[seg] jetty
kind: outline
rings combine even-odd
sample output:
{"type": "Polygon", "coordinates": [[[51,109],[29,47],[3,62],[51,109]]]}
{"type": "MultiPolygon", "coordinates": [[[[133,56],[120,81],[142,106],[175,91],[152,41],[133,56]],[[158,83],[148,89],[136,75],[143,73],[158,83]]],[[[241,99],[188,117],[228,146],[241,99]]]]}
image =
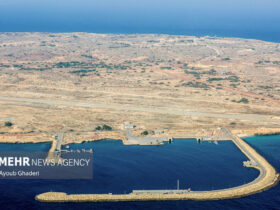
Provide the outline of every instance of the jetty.
{"type": "MultiPolygon", "coordinates": [[[[67,194],[63,192],[47,192],[36,196],[35,199],[41,202],[105,202],[128,201],[153,201],[176,200],[216,200],[225,199],[238,198],[264,191],[265,190],[274,186],[279,182],[279,175],[273,166],[263,157],[248,144],[243,140],[237,136],[232,135],[230,131],[226,128],[222,129],[227,135],[229,141],[230,139],[249,160],[243,163],[244,167],[251,167],[259,170],[259,176],[253,181],[243,185],[226,189],[205,191],[191,191],[190,189],[164,190],[134,190],[128,194],[67,194]]],[[[213,139],[213,141],[217,141],[217,139],[213,139]]]]}
{"type": "Polygon", "coordinates": [[[64,133],[62,132],[58,132],[53,141],[52,140],[52,145],[48,153],[46,160],[53,160],[58,161],[61,157],[61,150],[62,152],[61,148],[64,136],[64,133]]]}

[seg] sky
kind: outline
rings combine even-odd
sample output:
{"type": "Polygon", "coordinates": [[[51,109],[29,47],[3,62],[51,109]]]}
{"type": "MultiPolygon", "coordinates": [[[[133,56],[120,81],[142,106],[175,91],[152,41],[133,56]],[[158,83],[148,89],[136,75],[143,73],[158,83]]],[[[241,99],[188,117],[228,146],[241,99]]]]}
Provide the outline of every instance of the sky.
{"type": "Polygon", "coordinates": [[[74,32],[78,31],[104,33],[166,33],[175,34],[198,33],[219,33],[219,31],[233,33],[269,33],[275,36],[279,36],[280,28],[280,0],[0,0],[0,32],[20,31],[61,32],[74,32]]]}

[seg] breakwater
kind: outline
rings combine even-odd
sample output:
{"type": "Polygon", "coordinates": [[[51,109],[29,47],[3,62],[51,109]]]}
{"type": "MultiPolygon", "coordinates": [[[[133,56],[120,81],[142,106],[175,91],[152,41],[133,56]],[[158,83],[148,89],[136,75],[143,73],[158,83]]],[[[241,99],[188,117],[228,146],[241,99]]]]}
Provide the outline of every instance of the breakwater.
{"type": "Polygon", "coordinates": [[[41,194],[35,197],[37,200],[43,202],[87,202],[120,201],[140,201],[163,200],[185,200],[189,199],[194,200],[213,200],[235,198],[241,197],[263,191],[273,186],[278,183],[278,174],[276,171],[268,162],[243,140],[235,136],[232,136],[232,140],[235,145],[247,156],[249,164],[244,165],[247,167],[253,167],[259,170],[260,174],[256,179],[249,183],[236,187],[221,190],[203,191],[175,190],[153,190],[133,191],[128,194],[73,194],[69,195],[65,193],[55,192],[50,192],[41,194]]]}

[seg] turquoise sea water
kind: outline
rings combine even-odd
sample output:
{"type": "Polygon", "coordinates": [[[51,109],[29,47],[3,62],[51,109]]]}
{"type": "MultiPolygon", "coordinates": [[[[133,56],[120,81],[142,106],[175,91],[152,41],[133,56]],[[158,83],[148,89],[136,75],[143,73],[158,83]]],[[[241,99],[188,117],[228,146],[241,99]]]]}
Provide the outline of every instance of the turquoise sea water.
{"type": "MultiPolygon", "coordinates": [[[[94,152],[94,159],[93,180],[0,180],[0,206],[8,206],[12,209],[47,209],[51,208],[66,209],[88,208],[93,209],[194,209],[277,209],[280,205],[280,201],[279,194],[280,190],[279,185],[264,192],[239,199],[200,202],[196,201],[139,202],[95,203],[40,203],[34,200],[36,194],[48,191],[60,191],[70,193],[127,193],[134,189],[175,189],[177,180],[180,179],[180,188],[187,188],[191,187],[194,190],[206,190],[226,188],[246,183],[256,178],[258,174],[257,170],[243,167],[241,162],[247,159],[231,142],[222,142],[217,145],[213,143],[206,142],[199,144],[194,140],[182,140],[180,139],[171,144],[166,144],[163,146],[125,146],[119,141],[110,140],[80,144],[74,144],[70,145],[71,149],[93,148],[94,152]]],[[[280,168],[280,136],[264,136],[260,137],[250,137],[245,139],[250,144],[272,163],[279,172],[280,168]]],[[[51,145],[47,143],[42,144],[0,144],[0,151],[20,151],[24,150],[35,151],[47,151],[51,145]]]]}

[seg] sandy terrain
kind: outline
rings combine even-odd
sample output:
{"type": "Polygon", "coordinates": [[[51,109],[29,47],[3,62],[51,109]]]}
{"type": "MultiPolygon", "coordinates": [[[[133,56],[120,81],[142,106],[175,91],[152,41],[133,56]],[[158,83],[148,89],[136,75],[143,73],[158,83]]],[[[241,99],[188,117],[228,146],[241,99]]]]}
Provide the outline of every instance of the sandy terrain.
{"type": "Polygon", "coordinates": [[[115,35],[80,33],[54,34],[44,33],[1,33],[0,38],[0,141],[13,141],[11,135],[16,135],[15,141],[23,142],[30,141],[52,141],[57,132],[66,132],[64,143],[85,141],[103,138],[124,138],[123,125],[129,123],[136,125],[136,131],[146,131],[163,130],[165,135],[177,137],[196,135],[220,127],[228,127],[236,134],[274,133],[280,131],[280,44],[255,40],[232,38],[196,37],[161,35],[115,35]],[[105,124],[110,125],[114,131],[95,131],[96,126],[105,124]],[[11,121],[14,125],[10,127],[5,126],[6,121],[11,121]]]}

